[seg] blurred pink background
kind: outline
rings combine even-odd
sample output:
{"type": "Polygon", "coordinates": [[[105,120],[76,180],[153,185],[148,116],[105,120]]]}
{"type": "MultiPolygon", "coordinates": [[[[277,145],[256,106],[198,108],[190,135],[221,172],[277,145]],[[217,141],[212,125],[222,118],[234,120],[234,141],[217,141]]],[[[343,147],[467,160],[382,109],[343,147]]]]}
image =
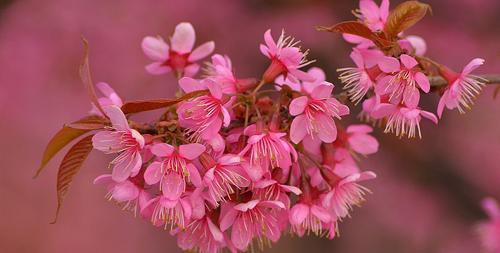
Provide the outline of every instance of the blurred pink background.
{"type": "MultiPolygon", "coordinates": [[[[140,219],[136,219],[104,199],[105,189],[91,184],[94,178],[105,171],[107,157],[94,151],[72,185],[56,225],[50,225],[55,209],[55,178],[60,155],[48,167],[38,180],[32,179],[46,143],[62,124],[79,118],[89,110],[90,103],[78,76],[78,68],[83,53],[80,35],[89,39],[91,50],[90,60],[95,81],[107,81],[127,100],[172,96],[176,82],[172,76],[151,76],[144,71],[144,65],[149,62],[139,47],[143,36],[159,34],[167,38],[179,21],[191,21],[197,30],[198,42],[216,40],[216,52],[230,55],[238,74],[245,77],[260,74],[265,68],[268,60],[259,53],[258,46],[266,29],[272,28],[275,35],[282,28],[303,42],[303,47],[311,49],[310,57],[326,70],[331,81],[338,84],[335,69],[342,66],[350,66],[349,47],[338,35],[317,32],[312,28],[317,24],[327,25],[352,18],[350,11],[357,7],[357,1],[255,0],[246,1],[224,0],[198,1],[134,0],[112,1],[82,0],[36,0],[0,1],[0,129],[2,136],[0,155],[2,174],[0,178],[0,252],[122,252],[180,252],[173,237],[140,219]]],[[[500,197],[500,171],[498,159],[500,155],[500,101],[492,99],[493,87],[487,87],[474,108],[465,115],[447,111],[438,127],[423,123],[423,140],[400,140],[377,129],[376,133],[382,145],[379,153],[363,161],[363,168],[376,171],[380,177],[367,185],[373,192],[364,206],[355,210],[353,217],[340,224],[341,236],[332,241],[310,237],[301,239],[286,236],[268,252],[432,252],[479,252],[479,244],[473,229],[474,223],[486,217],[478,205],[483,196],[500,197]]],[[[435,0],[426,2],[432,4],[434,13],[410,31],[427,39],[429,50],[427,55],[458,70],[474,57],[486,58],[486,65],[477,72],[500,73],[500,2],[496,0],[435,0]]],[[[435,112],[438,96],[427,96],[424,107],[435,112]]],[[[401,1],[392,1],[392,7],[401,1]]]]}

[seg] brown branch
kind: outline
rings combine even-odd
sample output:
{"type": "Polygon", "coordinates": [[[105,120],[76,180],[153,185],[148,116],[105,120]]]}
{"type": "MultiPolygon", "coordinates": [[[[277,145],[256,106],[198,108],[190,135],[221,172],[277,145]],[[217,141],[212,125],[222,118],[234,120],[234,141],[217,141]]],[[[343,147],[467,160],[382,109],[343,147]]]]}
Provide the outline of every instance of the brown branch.
{"type": "MultiPolygon", "coordinates": [[[[478,75],[478,76],[488,81],[484,82],[487,84],[500,84],[500,75],[498,74],[487,74],[485,75],[478,75]]],[[[431,84],[431,87],[439,87],[444,86],[448,84],[446,80],[443,78],[439,76],[435,76],[437,77],[429,77],[429,80],[431,84]]]]}

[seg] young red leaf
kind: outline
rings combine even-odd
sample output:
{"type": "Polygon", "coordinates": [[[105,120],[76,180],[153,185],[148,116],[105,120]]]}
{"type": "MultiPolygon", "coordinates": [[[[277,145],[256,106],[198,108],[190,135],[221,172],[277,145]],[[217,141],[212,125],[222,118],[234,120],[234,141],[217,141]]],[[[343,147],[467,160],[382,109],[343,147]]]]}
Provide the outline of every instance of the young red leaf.
{"type": "Polygon", "coordinates": [[[82,166],[83,163],[86,159],[93,148],[92,141],[93,134],[85,137],[76,143],[68,152],[63,159],[59,168],[57,179],[57,207],[55,217],[53,222],[51,222],[52,224],[56,223],[58,215],[64,199],[73,180],[75,175],[76,175],[82,166]]]}
{"type": "Polygon", "coordinates": [[[44,152],[41,163],[34,177],[36,178],[42,171],[51,159],[62,149],[68,144],[72,141],[86,133],[90,131],[99,129],[103,127],[105,119],[101,117],[95,116],[89,116],[65,126],[54,135],[47,145],[44,152]],[[88,127],[82,127],[86,125],[88,127]]]}
{"type": "Polygon", "coordinates": [[[206,94],[208,92],[205,90],[201,90],[199,91],[195,91],[188,93],[181,97],[176,99],[166,99],[144,100],[127,102],[121,107],[122,111],[126,114],[135,113],[154,110],[163,108],[174,105],[185,100],[202,95],[206,94]]]}
{"type": "Polygon", "coordinates": [[[385,25],[384,30],[388,39],[392,40],[396,39],[399,33],[409,28],[414,25],[419,21],[426,15],[427,11],[431,9],[430,5],[422,3],[418,1],[407,1],[400,4],[390,13],[387,21],[385,25]]]}
{"type": "Polygon", "coordinates": [[[350,34],[359,36],[370,40],[374,42],[378,47],[384,48],[388,46],[389,42],[387,41],[378,34],[374,32],[364,24],[360,22],[354,21],[345,21],[347,22],[342,22],[332,26],[328,27],[322,26],[318,26],[316,30],[323,31],[334,32],[350,34]]]}
{"type": "Polygon", "coordinates": [[[103,110],[99,102],[98,103],[98,98],[96,94],[90,71],[89,60],[89,48],[88,41],[84,38],[82,36],[82,40],[84,47],[84,56],[82,64],[80,66],[79,73],[82,81],[85,86],[90,97],[91,101],[102,114],[102,115],[106,115],[103,110]]]}

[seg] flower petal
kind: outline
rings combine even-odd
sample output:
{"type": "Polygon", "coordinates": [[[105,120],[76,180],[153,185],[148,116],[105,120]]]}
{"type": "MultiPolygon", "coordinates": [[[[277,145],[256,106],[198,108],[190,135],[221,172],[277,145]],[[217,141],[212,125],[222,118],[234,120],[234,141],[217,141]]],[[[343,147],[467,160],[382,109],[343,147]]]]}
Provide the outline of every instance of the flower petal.
{"type": "Polygon", "coordinates": [[[290,115],[295,116],[303,113],[307,105],[309,100],[307,96],[302,96],[292,100],[289,106],[289,111],[290,115]]]}
{"type": "Polygon", "coordinates": [[[171,156],[175,149],[173,146],[165,143],[156,143],[158,144],[154,144],[151,148],[151,152],[156,156],[161,157],[167,157],[171,156]]]}
{"type": "Polygon", "coordinates": [[[144,173],[144,179],[146,183],[146,184],[151,185],[155,184],[159,182],[163,176],[163,174],[161,170],[161,162],[152,162],[147,168],[144,173]]]}
{"type": "Polygon", "coordinates": [[[154,37],[148,36],[143,39],[141,44],[143,51],[150,59],[154,61],[165,62],[169,57],[169,47],[167,43],[160,37],[154,37]]]}
{"type": "Polygon", "coordinates": [[[297,225],[302,224],[309,214],[310,209],[309,208],[308,206],[304,204],[299,203],[295,205],[290,209],[289,218],[291,226],[292,225],[297,225]]]}
{"type": "Polygon", "coordinates": [[[400,59],[403,64],[407,69],[411,69],[418,65],[418,62],[412,57],[408,55],[404,54],[402,54],[401,56],[400,54],[400,59]]]}
{"type": "Polygon", "coordinates": [[[206,150],[206,147],[204,145],[196,143],[192,143],[190,144],[180,145],[179,148],[179,154],[183,157],[189,160],[193,160],[197,158],[199,156],[206,150]]]}
{"type": "Polygon", "coordinates": [[[179,199],[182,194],[185,190],[186,185],[184,180],[179,174],[175,173],[170,173],[165,176],[162,181],[162,189],[163,196],[170,200],[175,200],[179,199]]]}
{"type": "Polygon", "coordinates": [[[188,60],[188,61],[193,62],[197,61],[206,57],[211,54],[214,50],[215,46],[215,42],[211,41],[203,44],[198,47],[189,55],[188,60]]]}
{"type": "Polygon", "coordinates": [[[128,122],[124,114],[119,107],[114,105],[109,105],[111,106],[107,106],[103,107],[103,109],[106,114],[110,119],[112,124],[112,127],[117,130],[128,130],[129,128],[128,122]]]}
{"type": "Polygon", "coordinates": [[[174,33],[171,39],[171,46],[172,50],[181,54],[188,53],[192,51],[195,41],[195,32],[193,27],[190,23],[184,22],[179,24],[178,24],[175,29],[174,33]]]}
{"type": "Polygon", "coordinates": [[[306,124],[308,124],[307,121],[307,117],[304,115],[299,115],[293,119],[290,129],[290,139],[293,143],[297,144],[303,140],[308,133],[307,134],[307,129],[306,124]]]}
{"type": "Polygon", "coordinates": [[[145,67],[146,71],[151,74],[154,75],[160,75],[168,73],[172,70],[171,67],[165,65],[161,62],[153,62],[145,67]]]}

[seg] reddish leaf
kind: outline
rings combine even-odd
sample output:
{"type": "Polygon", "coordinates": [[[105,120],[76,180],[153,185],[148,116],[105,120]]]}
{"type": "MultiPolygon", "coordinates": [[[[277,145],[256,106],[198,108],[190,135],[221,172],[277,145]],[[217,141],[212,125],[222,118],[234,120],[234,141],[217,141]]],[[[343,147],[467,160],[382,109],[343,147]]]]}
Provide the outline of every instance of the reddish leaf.
{"type": "Polygon", "coordinates": [[[53,222],[51,222],[52,224],[56,223],[58,215],[64,199],[73,180],[75,175],[78,173],[83,163],[86,159],[93,148],[92,141],[93,134],[85,137],[75,144],[68,152],[63,159],[59,168],[57,179],[57,205],[56,214],[53,222]]]}
{"type": "Polygon", "coordinates": [[[65,126],[54,135],[47,145],[43,155],[41,163],[34,177],[36,178],[42,171],[51,159],[62,149],[68,144],[72,141],[86,133],[90,131],[99,129],[104,126],[104,120],[106,120],[101,117],[95,116],[89,116],[65,126]],[[101,124],[97,126],[97,122],[101,122],[101,124]],[[83,126],[87,124],[89,125],[84,128],[83,126]]]}
{"type": "Polygon", "coordinates": [[[354,21],[345,21],[329,27],[321,26],[316,27],[319,31],[323,31],[343,33],[355,35],[368,39],[374,42],[378,47],[384,48],[388,46],[390,42],[386,40],[378,34],[374,32],[364,24],[360,22],[354,21]]]}
{"type": "Polygon", "coordinates": [[[88,41],[84,38],[82,36],[82,40],[84,47],[84,58],[79,70],[80,77],[82,81],[85,86],[90,97],[91,101],[102,114],[102,115],[106,115],[103,110],[98,100],[95,90],[90,71],[89,60],[89,48],[88,41]]]}
{"type": "Polygon", "coordinates": [[[126,114],[141,112],[159,109],[174,105],[185,100],[202,95],[207,94],[207,90],[202,90],[200,91],[196,91],[188,93],[181,97],[176,99],[166,99],[144,100],[134,101],[125,103],[120,109],[126,114]]]}
{"type": "Polygon", "coordinates": [[[422,3],[418,1],[407,1],[400,4],[391,12],[385,25],[384,30],[386,34],[388,39],[392,40],[396,39],[399,33],[409,28],[414,25],[419,21],[426,15],[427,11],[431,9],[430,5],[422,3]]]}

